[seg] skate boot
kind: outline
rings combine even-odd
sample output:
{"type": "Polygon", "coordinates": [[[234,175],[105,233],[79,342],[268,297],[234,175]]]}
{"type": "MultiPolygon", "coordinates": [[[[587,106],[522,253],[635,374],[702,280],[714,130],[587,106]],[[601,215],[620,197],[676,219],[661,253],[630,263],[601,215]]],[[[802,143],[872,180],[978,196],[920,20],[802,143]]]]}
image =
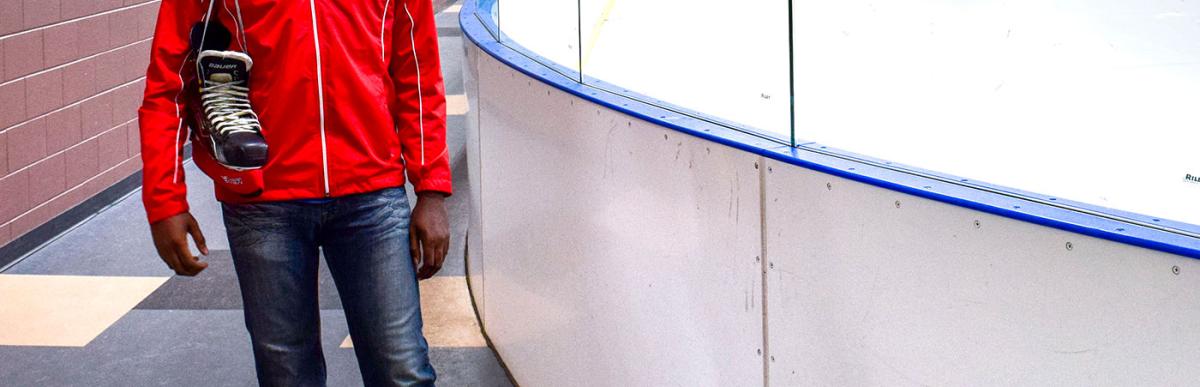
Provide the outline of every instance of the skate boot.
{"type": "Polygon", "coordinates": [[[250,107],[248,81],[253,62],[247,54],[234,51],[205,50],[200,52],[196,60],[200,83],[198,101],[201,105],[194,110],[201,146],[210,147],[213,158],[221,165],[234,170],[248,170],[261,168],[267,161],[267,147],[257,115],[250,107]]]}

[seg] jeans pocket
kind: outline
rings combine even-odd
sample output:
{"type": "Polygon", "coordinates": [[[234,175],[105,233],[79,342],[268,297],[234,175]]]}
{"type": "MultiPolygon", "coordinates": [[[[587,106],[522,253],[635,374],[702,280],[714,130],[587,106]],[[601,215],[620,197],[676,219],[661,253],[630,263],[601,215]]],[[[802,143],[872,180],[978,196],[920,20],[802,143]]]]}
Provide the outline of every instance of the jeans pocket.
{"type": "Polygon", "coordinates": [[[277,232],[278,226],[281,222],[288,222],[286,218],[288,210],[271,208],[271,204],[230,204],[222,203],[222,209],[223,217],[230,242],[244,246],[254,245],[262,241],[271,233],[277,232]]]}

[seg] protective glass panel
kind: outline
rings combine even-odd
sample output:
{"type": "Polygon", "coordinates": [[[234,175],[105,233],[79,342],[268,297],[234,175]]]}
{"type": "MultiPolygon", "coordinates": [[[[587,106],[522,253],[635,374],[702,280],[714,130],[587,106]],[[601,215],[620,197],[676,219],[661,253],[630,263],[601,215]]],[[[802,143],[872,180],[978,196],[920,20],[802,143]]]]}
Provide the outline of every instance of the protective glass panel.
{"type": "Polygon", "coordinates": [[[530,52],[535,59],[546,61],[545,65],[556,65],[577,73],[579,68],[578,29],[578,5],[576,0],[504,0],[499,3],[497,16],[502,37],[501,42],[519,51],[530,52]]]}
{"type": "Polygon", "coordinates": [[[581,60],[585,83],[620,93],[627,89],[657,100],[705,115],[713,116],[736,126],[747,126],[776,138],[787,139],[790,135],[789,80],[787,20],[787,3],[779,1],[751,0],[736,2],[709,0],[580,0],[581,60]]]}
{"type": "Polygon", "coordinates": [[[902,2],[794,0],[795,137],[912,166],[1045,195],[1042,200],[1070,200],[1200,225],[1200,177],[1200,154],[1193,148],[1200,140],[1200,2],[1172,1],[1086,1],[1082,0],[964,1],[915,0],[902,2]]]}

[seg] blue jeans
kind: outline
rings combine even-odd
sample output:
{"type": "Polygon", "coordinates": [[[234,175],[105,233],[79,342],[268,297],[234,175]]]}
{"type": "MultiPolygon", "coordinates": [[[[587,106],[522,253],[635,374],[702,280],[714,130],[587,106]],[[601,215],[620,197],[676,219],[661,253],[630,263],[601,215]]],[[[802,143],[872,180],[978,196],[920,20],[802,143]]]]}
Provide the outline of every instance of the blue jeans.
{"type": "Polygon", "coordinates": [[[341,298],[362,376],[366,386],[431,386],[437,378],[428,358],[428,346],[423,336],[419,292],[409,248],[410,207],[403,188],[393,188],[370,193],[336,198],[324,201],[298,201],[246,204],[223,204],[223,212],[244,305],[245,322],[251,337],[259,383],[264,386],[323,386],[327,377],[321,343],[319,308],[317,298],[319,248],[323,253],[341,298]]]}

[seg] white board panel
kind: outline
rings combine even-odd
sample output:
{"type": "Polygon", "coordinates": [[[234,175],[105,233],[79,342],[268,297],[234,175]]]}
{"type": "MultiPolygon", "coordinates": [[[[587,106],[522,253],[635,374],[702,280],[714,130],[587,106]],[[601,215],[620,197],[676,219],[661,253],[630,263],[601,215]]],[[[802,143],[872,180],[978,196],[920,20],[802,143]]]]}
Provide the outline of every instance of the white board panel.
{"type": "Polygon", "coordinates": [[[524,386],[647,386],[762,385],[762,333],[760,200],[759,157],[642,122],[582,100],[527,77],[483,54],[478,59],[481,228],[471,235],[483,244],[486,330],[516,379],[524,386]]]}
{"type": "Polygon", "coordinates": [[[480,110],[478,100],[480,93],[478,81],[476,75],[480,52],[473,44],[464,45],[464,57],[466,61],[463,69],[464,81],[469,107],[466,116],[467,139],[466,144],[466,157],[468,165],[468,177],[471,186],[470,195],[470,219],[468,227],[466,263],[467,276],[477,313],[481,321],[487,320],[483,313],[485,300],[483,290],[483,279],[484,251],[482,243],[482,210],[481,201],[483,189],[480,174],[481,169],[479,133],[479,124],[480,110]]]}
{"type": "Polygon", "coordinates": [[[1080,235],[944,204],[769,161],[772,170],[765,179],[768,320],[769,384],[777,386],[822,385],[858,386],[863,385],[1189,385],[1200,379],[1200,370],[1190,365],[1200,352],[1200,265],[1198,261],[1080,235]]]}

